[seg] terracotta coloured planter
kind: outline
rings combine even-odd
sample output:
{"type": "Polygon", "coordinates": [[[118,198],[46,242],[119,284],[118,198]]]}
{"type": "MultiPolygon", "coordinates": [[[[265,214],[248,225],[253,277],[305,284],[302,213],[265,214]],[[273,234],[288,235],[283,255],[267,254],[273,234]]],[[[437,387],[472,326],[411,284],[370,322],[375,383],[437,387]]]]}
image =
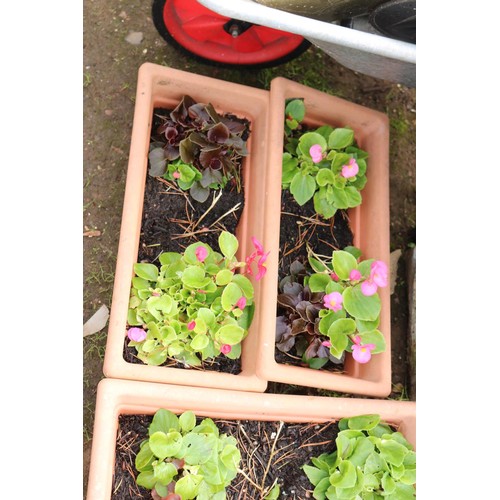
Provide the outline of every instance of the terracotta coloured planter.
{"type": "Polygon", "coordinates": [[[250,254],[253,248],[250,238],[254,236],[267,246],[264,236],[264,201],[267,195],[265,184],[268,92],[145,62],[139,69],[135,108],[116,270],[103,372],[107,377],[159,382],[165,382],[186,385],[257,391],[265,391],[267,383],[256,376],[256,357],[263,327],[260,313],[264,299],[261,293],[261,282],[255,282],[255,315],[247,337],[242,344],[241,372],[237,375],[211,371],[133,364],[123,359],[123,352],[129,297],[134,264],[138,254],[145,184],[148,165],[148,156],[153,110],[156,106],[173,109],[185,94],[189,95],[198,102],[211,103],[220,114],[229,113],[246,118],[251,122],[251,132],[247,145],[249,155],[245,157],[242,165],[245,189],[245,206],[236,232],[239,242],[239,258],[250,254]]]}
{"type": "MultiPolygon", "coordinates": [[[[270,194],[266,199],[266,221],[264,237],[271,250],[279,248],[280,204],[281,196],[281,168],[283,148],[283,128],[285,99],[304,97],[306,112],[304,123],[314,127],[327,124],[335,127],[348,126],[353,129],[358,146],[369,153],[366,185],[362,192],[362,205],[348,211],[352,231],[354,235],[354,245],[361,249],[363,259],[375,258],[389,264],[390,245],[389,216],[389,123],[386,115],[280,77],[271,81],[268,143],[269,147],[269,158],[266,182],[270,194]]],[[[387,346],[386,351],[373,356],[369,363],[361,365],[353,360],[351,354],[347,353],[343,374],[277,363],[275,359],[275,322],[277,305],[278,271],[279,253],[272,251],[268,260],[268,275],[262,285],[262,294],[274,298],[264,302],[261,314],[264,329],[260,332],[263,340],[259,345],[259,356],[258,375],[270,381],[321,388],[348,393],[361,394],[378,397],[387,397],[391,391],[390,294],[389,287],[378,289],[381,300],[381,319],[379,329],[384,335],[387,346]]]]}
{"type": "Polygon", "coordinates": [[[190,409],[198,416],[215,418],[294,422],[324,422],[350,416],[375,413],[379,414],[383,420],[396,426],[412,445],[416,447],[416,404],[412,402],[366,399],[316,397],[250,393],[176,386],[161,384],[107,379],[100,382],[98,387],[94,431],[87,494],[87,500],[110,500],[113,477],[118,420],[119,414],[154,414],[159,408],[165,408],[177,414],[190,409]]]}

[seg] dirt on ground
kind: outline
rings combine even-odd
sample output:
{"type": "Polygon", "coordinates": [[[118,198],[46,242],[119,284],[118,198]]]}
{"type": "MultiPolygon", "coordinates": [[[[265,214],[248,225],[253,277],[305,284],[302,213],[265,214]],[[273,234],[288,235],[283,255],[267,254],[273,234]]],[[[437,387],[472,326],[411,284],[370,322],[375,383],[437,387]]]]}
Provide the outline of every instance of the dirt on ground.
{"type": "MultiPolygon", "coordinates": [[[[143,62],[151,62],[183,70],[268,90],[272,78],[281,76],[385,113],[389,116],[391,128],[390,151],[390,169],[391,251],[401,251],[396,282],[391,302],[392,332],[393,388],[392,398],[407,399],[410,379],[406,353],[408,324],[406,257],[416,242],[416,170],[416,89],[373,78],[354,72],[340,65],[319,49],[311,47],[299,57],[285,64],[272,68],[257,70],[219,67],[199,61],[170,45],[158,34],[151,17],[151,3],[138,0],[118,0],[112,3],[101,0],[84,0],[83,95],[83,215],[82,219],[84,276],[83,322],[87,321],[102,305],[111,307],[112,292],[136,90],[137,70],[143,62]],[[135,45],[125,39],[132,33],[142,33],[142,41],[135,45]]],[[[91,444],[97,383],[103,378],[102,367],[107,333],[105,329],[83,339],[83,398],[84,490],[86,485],[91,444]]]]}

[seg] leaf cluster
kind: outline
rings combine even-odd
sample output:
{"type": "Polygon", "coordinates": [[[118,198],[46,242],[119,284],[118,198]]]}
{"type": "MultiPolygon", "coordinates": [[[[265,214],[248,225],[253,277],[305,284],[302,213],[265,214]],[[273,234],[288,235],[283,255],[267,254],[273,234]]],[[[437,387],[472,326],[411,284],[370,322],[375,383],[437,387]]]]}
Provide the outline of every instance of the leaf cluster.
{"type": "Polygon", "coordinates": [[[281,280],[277,300],[284,313],[276,318],[276,347],[283,352],[287,352],[294,348],[296,352],[309,367],[317,369],[322,367],[330,360],[335,363],[343,362],[344,352],[352,352],[353,338],[359,336],[363,344],[373,344],[377,347],[371,353],[376,354],[384,351],[386,346],[384,336],[378,329],[380,320],[381,302],[377,293],[371,296],[365,296],[361,291],[361,282],[369,278],[372,259],[358,261],[362,253],[356,247],[347,247],[343,250],[333,251],[331,262],[325,262],[309,253],[307,269],[302,263],[295,261],[290,268],[290,274],[281,280]],[[327,308],[324,303],[324,296],[336,292],[342,295],[342,308],[337,311],[327,308]],[[361,274],[361,280],[353,281],[349,278],[352,269],[357,269],[361,274]],[[330,347],[323,346],[323,342],[330,342],[330,347]]]}
{"type": "Polygon", "coordinates": [[[393,431],[390,426],[382,422],[379,415],[372,414],[346,418],[339,421],[339,432],[335,441],[336,449],[333,453],[311,458],[312,465],[304,465],[303,469],[310,481],[315,486],[313,497],[318,500],[411,500],[416,497],[414,484],[416,483],[416,455],[411,445],[400,432],[393,431]]]}
{"type": "Polygon", "coordinates": [[[254,290],[249,278],[236,272],[244,263],[238,262],[235,256],[239,244],[235,236],[225,231],[219,235],[220,253],[211,249],[209,245],[200,242],[189,245],[183,253],[165,252],[160,255],[160,268],[150,263],[135,263],[128,312],[128,325],[143,327],[147,332],[146,338],[141,342],[130,341],[128,345],[136,348],[138,358],[147,364],[161,365],[169,356],[187,365],[198,366],[202,360],[219,356],[221,345],[231,345],[231,351],[225,355],[233,360],[241,355],[241,341],[247,336],[254,312],[254,290]],[[207,255],[202,263],[196,253],[201,247],[206,248],[207,255]],[[246,303],[242,310],[236,305],[243,296],[246,303]]]}
{"type": "Polygon", "coordinates": [[[239,192],[241,188],[240,171],[239,166],[241,158],[247,155],[246,142],[243,138],[248,132],[248,122],[231,116],[218,114],[211,104],[199,103],[186,94],[169,116],[162,117],[162,122],[156,130],[156,135],[150,144],[149,159],[150,164],[149,175],[156,177],[163,177],[177,183],[181,189],[188,190],[195,200],[203,202],[208,198],[210,190],[222,188],[233,178],[239,192]]]}
{"type": "Polygon", "coordinates": [[[224,500],[226,496],[225,489],[237,475],[241,457],[236,438],[221,433],[211,418],[206,418],[198,424],[195,414],[189,410],[178,417],[169,410],[160,409],[155,414],[148,430],[148,439],[143,441],[135,460],[135,466],[139,473],[136,479],[137,484],[151,490],[153,499],[190,500],[196,498],[200,500],[224,500]]]}
{"type": "Polygon", "coordinates": [[[338,209],[346,209],[360,205],[362,201],[361,192],[367,181],[366,174],[368,153],[357,147],[352,128],[336,128],[326,125],[305,132],[302,124],[305,114],[305,107],[302,99],[293,99],[288,101],[285,110],[285,141],[282,162],[282,188],[289,190],[299,205],[303,205],[313,198],[315,212],[327,219],[331,218],[338,209]],[[343,177],[342,172],[342,167],[348,164],[351,159],[355,160],[359,168],[358,174],[351,177],[343,177]],[[311,156],[310,149],[313,145],[320,146],[322,155],[321,161],[315,162],[311,156]]]}

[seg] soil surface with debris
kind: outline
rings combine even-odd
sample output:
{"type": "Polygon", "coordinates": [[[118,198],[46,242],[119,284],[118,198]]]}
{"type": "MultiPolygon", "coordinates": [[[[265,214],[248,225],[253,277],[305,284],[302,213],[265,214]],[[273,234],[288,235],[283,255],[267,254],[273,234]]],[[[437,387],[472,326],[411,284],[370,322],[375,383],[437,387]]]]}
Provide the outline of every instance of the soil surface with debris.
{"type": "MultiPolygon", "coordinates": [[[[416,89],[362,75],[343,66],[312,45],[305,53],[285,64],[265,69],[229,68],[200,61],[168,44],[156,31],[151,16],[151,2],[120,0],[111,3],[104,0],[83,0],[83,63],[82,74],[83,96],[83,215],[82,219],[83,247],[83,322],[87,321],[101,306],[111,307],[111,303],[135,99],[138,68],[143,62],[151,62],[194,73],[268,90],[272,79],[281,76],[387,114],[390,120],[390,211],[391,251],[401,251],[402,256],[395,264],[396,273],[391,303],[391,329],[393,384],[391,398],[406,399],[411,389],[407,353],[408,310],[406,257],[416,242],[416,89]]],[[[83,339],[83,390],[84,496],[86,491],[93,427],[97,384],[104,377],[102,369],[106,340],[107,327],[83,339]]],[[[267,389],[306,395],[311,389],[270,383],[267,389]]]]}

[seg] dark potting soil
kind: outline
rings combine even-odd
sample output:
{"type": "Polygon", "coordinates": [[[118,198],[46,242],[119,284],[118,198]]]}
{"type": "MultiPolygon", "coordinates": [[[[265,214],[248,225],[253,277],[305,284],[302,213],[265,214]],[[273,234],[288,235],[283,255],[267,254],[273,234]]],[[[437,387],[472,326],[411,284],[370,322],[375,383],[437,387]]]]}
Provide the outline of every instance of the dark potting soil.
{"type": "MultiPolygon", "coordinates": [[[[146,179],[138,254],[138,262],[147,262],[159,265],[158,256],[164,252],[183,252],[186,247],[195,242],[202,242],[208,245],[215,251],[219,251],[218,240],[220,233],[224,230],[235,234],[245,204],[243,172],[240,174],[241,188],[239,193],[235,182],[228,182],[219,198],[220,190],[212,190],[207,200],[201,203],[190,197],[188,191],[182,191],[170,181],[147,174],[146,179]],[[213,202],[218,196],[217,203],[213,202]]],[[[241,359],[232,360],[224,356],[220,356],[215,359],[203,361],[202,369],[237,374],[241,372],[241,359]]],[[[123,355],[125,360],[131,363],[144,364],[136,355],[135,348],[127,346],[129,338],[125,337],[123,355]]],[[[152,137],[155,141],[154,132],[161,123],[161,116],[165,116],[171,111],[155,107],[153,116],[152,137]]],[[[250,131],[250,124],[248,120],[238,118],[228,113],[226,116],[244,123],[248,129],[241,134],[244,141],[248,138],[250,131]]],[[[174,360],[168,360],[161,366],[169,366],[186,369],[185,365],[174,360]]],[[[238,165],[241,170],[242,161],[238,165]]]]}
{"type": "MultiPolygon", "coordinates": [[[[302,206],[298,205],[293,196],[288,190],[282,190],[280,238],[280,252],[279,281],[289,274],[290,264],[297,259],[309,269],[306,241],[315,254],[331,259],[332,252],[353,245],[353,236],[350,226],[347,212],[339,209],[331,219],[325,220],[315,212],[313,199],[302,206]]],[[[289,353],[284,353],[275,348],[275,359],[277,363],[308,367],[292,349],[289,353]]],[[[335,364],[329,361],[321,370],[343,372],[343,363],[335,364]]],[[[278,306],[277,311],[277,316],[284,315],[284,309],[278,306]]]]}
{"type": "MultiPolygon", "coordinates": [[[[334,451],[338,427],[337,423],[332,422],[323,424],[288,423],[243,420],[238,421],[214,420],[221,432],[234,436],[237,440],[241,455],[240,469],[253,481],[248,480],[243,474],[239,474],[226,489],[228,500],[262,500],[261,491],[253,485],[252,481],[261,487],[270,488],[276,479],[281,489],[280,499],[299,500],[312,498],[312,492],[314,488],[301,468],[305,464],[310,464],[310,458],[334,451]]],[[[111,500],[129,500],[139,498],[151,499],[151,492],[135,483],[138,474],[134,462],[142,441],[148,437],[148,428],[152,420],[151,415],[120,415],[116,447],[114,475],[111,500]]]]}

